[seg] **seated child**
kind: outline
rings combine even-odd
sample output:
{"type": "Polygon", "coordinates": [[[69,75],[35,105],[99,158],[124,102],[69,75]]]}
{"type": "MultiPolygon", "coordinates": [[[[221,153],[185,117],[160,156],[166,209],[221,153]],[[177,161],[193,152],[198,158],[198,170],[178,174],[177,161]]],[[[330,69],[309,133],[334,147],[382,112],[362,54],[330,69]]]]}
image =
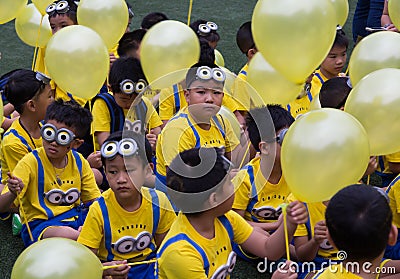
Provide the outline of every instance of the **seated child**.
{"type": "Polygon", "coordinates": [[[84,207],[100,196],[100,192],[96,185],[93,173],[87,161],[79,154],[70,147],[84,136],[91,123],[92,119],[90,112],[74,102],[65,102],[58,100],[48,106],[45,117],[45,123],[40,130],[43,141],[43,147],[34,150],[21,159],[15,167],[12,174],[8,172],[8,179],[5,193],[0,196],[0,212],[6,211],[15,201],[18,194],[20,202],[20,211],[23,223],[21,234],[25,247],[43,238],[56,237],[63,237],[77,240],[79,233],[78,228],[84,223],[84,207]],[[27,222],[34,238],[31,239],[27,227],[27,222]]]}
{"type": "Polygon", "coordinates": [[[392,223],[392,215],[386,195],[373,187],[361,184],[355,184],[347,187],[339,191],[330,201],[327,207],[325,215],[328,241],[332,246],[341,251],[343,262],[339,264],[330,266],[324,270],[319,271],[313,278],[323,279],[346,278],[361,278],[365,279],[386,278],[399,278],[399,261],[382,260],[385,248],[387,244],[394,244],[397,237],[397,229],[392,223]]]}
{"type": "MultiPolygon", "coordinates": [[[[78,239],[78,242],[87,246],[99,257],[102,262],[112,262],[106,265],[117,264],[121,261],[127,260],[123,263],[131,262],[137,262],[154,259],[156,255],[156,250],[164,238],[176,216],[165,194],[142,186],[146,178],[151,171],[146,157],[144,137],[132,131],[119,131],[110,135],[103,144],[101,152],[104,169],[111,189],[105,191],[100,199],[92,204],[78,239]]],[[[154,278],[155,263],[137,265],[130,268],[126,265],[118,270],[110,269],[104,272],[104,275],[124,275],[120,273],[129,273],[128,278],[154,278]]]]}
{"type": "MultiPolygon", "coordinates": [[[[167,175],[168,192],[174,202],[181,211],[164,240],[158,252],[159,278],[229,278],[234,268],[236,260],[236,254],[232,251],[235,245],[239,244],[247,251],[257,256],[275,260],[283,256],[285,249],[285,242],[283,226],[270,236],[258,230],[254,230],[244,219],[231,209],[234,197],[234,190],[230,176],[231,162],[223,156],[224,150],[217,148],[194,148],[180,153],[170,164],[167,175]]],[[[288,206],[288,227],[289,239],[293,234],[297,225],[306,221],[306,213],[304,205],[298,202],[294,202],[288,206]]]]}
{"type": "Polygon", "coordinates": [[[125,33],[120,40],[119,43],[117,50],[119,57],[132,57],[137,59],[140,60],[140,45],[143,38],[146,33],[146,30],[142,29],[138,29],[131,32],[125,33]]]}

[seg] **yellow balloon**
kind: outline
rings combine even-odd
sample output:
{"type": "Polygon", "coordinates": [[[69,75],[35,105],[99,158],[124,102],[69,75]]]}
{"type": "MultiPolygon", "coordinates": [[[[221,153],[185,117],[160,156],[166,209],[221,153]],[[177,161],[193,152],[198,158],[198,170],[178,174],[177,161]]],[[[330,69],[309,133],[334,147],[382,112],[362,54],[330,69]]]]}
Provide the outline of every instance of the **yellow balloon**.
{"type": "Polygon", "coordinates": [[[124,0],[82,0],[78,6],[77,15],[78,23],[91,28],[97,32],[103,39],[108,49],[113,49],[125,32],[127,28],[129,18],[127,5],[124,0]]]}
{"type": "Polygon", "coordinates": [[[364,77],[368,74],[374,71],[385,68],[400,68],[400,34],[396,32],[377,32],[366,37],[357,44],[353,51],[349,61],[349,73],[352,84],[354,86],[364,77]]]}
{"type": "Polygon", "coordinates": [[[224,57],[222,56],[221,52],[220,52],[216,49],[214,50],[215,56],[215,64],[221,67],[224,67],[225,65],[224,57]]]}
{"type": "Polygon", "coordinates": [[[51,77],[59,87],[75,96],[86,99],[90,99],[98,93],[105,81],[109,70],[109,57],[106,46],[100,36],[94,31],[88,27],[77,25],[73,25],[60,29],[50,40],[47,46],[45,56],[45,64],[51,77]]]}
{"type": "Polygon", "coordinates": [[[332,46],[336,33],[336,24],[337,26],[336,14],[330,0],[309,0],[305,1],[293,0],[259,0],[255,7],[252,18],[252,31],[255,43],[257,48],[268,62],[279,72],[289,80],[298,84],[303,83],[307,78],[320,64],[324,60],[332,46]]]}
{"type": "MultiPolygon", "coordinates": [[[[178,70],[190,68],[193,64],[197,63],[200,55],[200,47],[198,39],[196,35],[192,29],[186,25],[180,22],[171,20],[167,20],[159,23],[154,26],[147,32],[142,41],[140,54],[143,70],[149,83],[151,83],[173,72],[181,72],[178,70]]],[[[181,75],[178,74],[169,80],[167,84],[159,85],[161,89],[167,87],[179,82],[185,78],[185,74],[181,75]]]]}
{"type": "Polygon", "coordinates": [[[399,31],[400,29],[400,1],[398,0],[390,0],[388,3],[388,12],[390,16],[390,18],[392,22],[397,28],[399,31]]]}
{"type": "Polygon", "coordinates": [[[296,84],[290,81],[280,73],[275,70],[264,58],[260,52],[257,52],[253,57],[250,62],[248,70],[247,79],[248,83],[260,94],[266,104],[280,104],[285,105],[296,99],[302,89],[303,85],[301,84],[296,84]]]}
{"type": "Polygon", "coordinates": [[[400,95],[398,91],[400,87],[400,69],[394,69],[388,68],[376,71],[364,77],[351,91],[345,105],[345,111],[351,114],[360,121],[367,131],[370,143],[371,155],[382,155],[394,153],[400,150],[400,143],[399,139],[400,135],[400,95]]]}
{"type": "Polygon", "coordinates": [[[240,140],[241,130],[240,124],[237,119],[234,113],[226,107],[222,105],[218,113],[222,115],[223,117],[229,121],[233,129],[233,131],[238,140],[240,140]]]}
{"type": "Polygon", "coordinates": [[[343,27],[346,22],[348,16],[349,10],[349,5],[348,0],[330,0],[333,5],[334,8],[336,13],[336,22],[343,27]]]}
{"type": "Polygon", "coordinates": [[[33,4],[29,4],[22,9],[18,15],[15,21],[15,26],[16,32],[20,39],[25,43],[31,46],[38,46],[42,48],[46,46],[52,35],[50,25],[47,14],[42,19],[42,16],[35,6],[33,4]],[[39,34],[39,40],[37,39],[39,34]]]}
{"type": "Polygon", "coordinates": [[[322,108],[319,95],[318,93],[313,99],[310,104],[310,110],[315,110],[320,109],[322,108]]]}
{"type": "Polygon", "coordinates": [[[281,153],[282,172],[291,191],[298,199],[304,202],[319,202],[328,200],[339,190],[351,184],[358,182],[366,171],[369,160],[369,146],[366,132],[360,123],[348,113],[336,109],[324,108],[306,113],[295,122],[289,129],[283,141],[281,153]]]}
{"type": "Polygon", "coordinates": [[[11,279],[61,279],[78,278],[97,279],[102,278],[103,269],[100,261],[95,254],[86,247],[73,240],[62,238],[49,238],[37,242],[30,246],[19,255],[13,267],[11,279]]]}
{"type": "Polygon", "coordinates": [[[32,0],[32,2],[36,7],[42,15],[46,15],[46,10],[48,6],[54,2],[56,1],[54,0],[32,0]]]}
{"type": "Polygon", "coordinates": [[[3,24],[14,19],[18,14],[23,7],[27,5],[28,0],[1,0],[0,3],[0,24],[3,24]]]}

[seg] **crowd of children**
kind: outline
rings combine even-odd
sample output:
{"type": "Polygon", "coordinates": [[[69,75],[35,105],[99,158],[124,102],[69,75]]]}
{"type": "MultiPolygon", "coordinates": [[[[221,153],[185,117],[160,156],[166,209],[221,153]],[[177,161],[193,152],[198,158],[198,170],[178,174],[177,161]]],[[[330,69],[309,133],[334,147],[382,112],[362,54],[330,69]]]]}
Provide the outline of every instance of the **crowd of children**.
{"type": "MultiPolygon", "coordinates": [[[[1,150],[0,218],[13,218],[13,234],[20,235],[26,247],[45,238],[62,237],[75,240],[92,250],[105,266],[113,267],[104,270],[103,278],[228,278],[233,273],[237,257],[254,263],[265,258],[279,264],[271,278],[398,278],[400,271],[400,246],[397,232],[400,222],[398,201],[400,182],[398,153],[372,158],[365,174],[369,175],[379,167],[383,186],[389,185],[386,191],[362,183],[344,188],[330,200],[304,204],[291,194],[283,174],[280,160],[281,146],[288,130],[298,117],[310,110],[311,101],[318,97],[322,106],[342,109],[352,88],[349,78],[343,72],[347,57],[348,39],[339,26],[332,48],[318,69],[311,73],[297,99],[285,106],[270,104],[256,108],[246,89],[248,64],[257,50],[251,31],[251,22],[242,23],[237,33],[237,45],[248,61],[240,71],[229,93],[226,87],[227,71],[215,64],[215,51],[220,37],[216,22],[200,19],[189,25],[197,35],[201,49],[199,61],[188,69],[185,79],[169,88],[150,92],[140,61],[141,41],[150,27],[168,18],[164,13],[154,12],[144,17],[140,28],[130,32],[130,24],[110,57],[109,76],[101,91],[89,102],[65,92],[47,75],[43,60],[44,50],[40,50],[35,70],[18,69],[3,75],[0,90],[7,105],[4,111],[1,150]],[[220,110],[222,104],[233,113],[241,127],[242,136],[235,135],[233,124],[220,110]],[[247,147],[246,155],[250,160],[231,163],[235,152],[242,144],[244,138],[247,147]],[[351,269],[355,263],[381,272],[351,269]],[[303,269],[311,261],[314,268],[303,269]],[[294,262],[284,260],[289,255],[294,262]],[[383,273],[384,268],[392,272],[383,273]]],[[[53,34],[67,26],[77,24],[77,2],[70,0],[57,0],[46,9],[53,34]]],[[[128,5],[130,20],[133,16],[132,7],[128,5]]]]}

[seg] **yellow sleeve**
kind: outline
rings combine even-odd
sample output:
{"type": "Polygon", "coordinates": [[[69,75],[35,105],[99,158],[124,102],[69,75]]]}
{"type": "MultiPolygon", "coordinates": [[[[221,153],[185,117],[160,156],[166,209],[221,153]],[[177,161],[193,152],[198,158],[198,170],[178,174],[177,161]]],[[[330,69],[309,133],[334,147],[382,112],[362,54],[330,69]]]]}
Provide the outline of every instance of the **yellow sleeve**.
{"type": "Polygon", "coordinates": [[[158,234],[162,234],[167,232],[176,218],[176,215],[174,211],[170,202],[164,193],[157,191],[158,197],[159,197],[160,215],[160,219],[158,227],[156,233],[158,234]]]}
{"type": "Polygon", "coordinates": [[[395,152],[397,153],[393,153],[385,156],[387,161],[387,162],[396,163],[400,163],[400,152],[395,152]]]}
{"type": "Polygon", "coordinates": [[[12,172],[17,164],[25,155],[29,153],[25,145],[16,141],[12,142],[11,141],[9,145],[8,138],[12,136],[11,135],[7,135],[9,136],[5,137],[2,146],[2,152],[4,159],[7,164],[8,170],[12,172]]]}
{"type": "MultiPolygon", "coordinates": [[[[15,167],[12,174],[16,177],[20,178],[21,179],[24,186],[20,194],[19,194],[21,198],[23,198],[27,191],[28,187],[32,187],[36,186],[37,188],[37,183],[34,182],[37,180],[37,176],[36,171],[31,168],[36,164],[34,157],[29,153],[20,160],[15,167]]],[[[14,203],[17,207],[18,205],[18,199],[15,199],[14,203]]],[[[6,188],[5,186],[4,190],[9,191],[7,186],[6,188]]],[[[28,203],[24,203],[24,207],[26,207],[28,203]]],[[[28,219],[29,221],[29,216],[28,219]]]]}
{"type": "Polygon", "coordinates": [[[160,94],[159,111],[159,115],[161,120],[168,120],[173,117],[174,113],[174,109],[175,105],[174,100],[174,96],[172,91],[172,87],[168,88],[165,88],[161,90],[160,94]]]}
{"type": "Polygon", "coordinates": [[[81,189],[81,198],[82,202],[86,202],[100,197],[101,194],[99,189],[97,186],[93,172],[88,162],[83,156],[79,154],[80,157],[82,161],[82,168],[81,189]]]}
{"type": "Polygon", "coordinates": [[[238,144],[239,144],[239,140],[235,134],[231,125],[228,119],[227,119],[221,115],[219,115],[223,120],[223,125],[225,126],[224,131],[225,129],[225,150],[226,152],[230,152],[235,149],[238,144]]]}
{"type": "Polygon", "coordinates": [[[239,106],[235,100],[229,94],[225,93],[223,99],[222,105],[223,105],[229,109],[230,111],[235,112],[237,109],[238,111],[238,106],[239,106]]]}
{"type": "Polygon", "coordinates": [[[250,236],[253,231],[253,227],[246,221],[237,213],[231,210],[229,212],[225,214],[232,226],[234,234],[234,242],[238,244],[241,244],[245,242],[250,236]]]}
{"type": "Polygon", "coordinates": [[[250,201],[251,189],[251,185],[247,171],[245,169],[241,169],[236,175],[233,179],[232,182],[234,186],[235,190],[235,195],[234,202],[232,207],[233,209],[242,210],[246,210],[247,207],[250,201]]]}
{"type": "Polygon", "coordinates": [[[162,122],[154,107],[149,99],[145,97],[142,98],[145,103],[147,107],[146,121],[149,128],[149,130],[160,126],[162,125],[162,122]]]}
{"type": "Polygon", "coordinates": [[[99,205],[97,201],[90,206],[89,211],[84,223],[81,231],[77,240],[77,242],[82,244],[90,248],[95,249],[99,249],[103,238],[103,230],[104,226],[103,223],[103,219],[99,205]]]}
{"type": "Polygon", "coordinates": [[[247,81],[241,76],[243,75],[237,75],[239,76],[235,79],[234,84],[232,89],[233,93],[233,97],[237,104],[237,110],[244,111],[248,111],[250,108],[251,102],[247,87],[247,81]]]}
{"type": "Polygon", "coordinates": [[[93,120],[93,126],[94,132],[110,132],[110,126],[111,118],[110,113],[106,104],[104,100],[97,98],[94,102],[92,110],[93,120]]]}

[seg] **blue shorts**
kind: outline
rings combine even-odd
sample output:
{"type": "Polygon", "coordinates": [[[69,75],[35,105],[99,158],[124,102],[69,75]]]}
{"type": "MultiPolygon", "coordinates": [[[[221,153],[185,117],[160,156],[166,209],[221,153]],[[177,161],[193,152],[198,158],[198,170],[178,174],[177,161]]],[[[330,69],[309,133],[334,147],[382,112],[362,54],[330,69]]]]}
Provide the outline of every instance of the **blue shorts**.
{"type": "Polygon", "coordinates": [[[156,269],[155,271],[156,264],[154,261],[153,263],[136,265],[135,266],[131,266],[131,269],[129,270],[128,279],[136,279],[140,278],[153,279],[158,278],[156,275],[156,269]]]}

